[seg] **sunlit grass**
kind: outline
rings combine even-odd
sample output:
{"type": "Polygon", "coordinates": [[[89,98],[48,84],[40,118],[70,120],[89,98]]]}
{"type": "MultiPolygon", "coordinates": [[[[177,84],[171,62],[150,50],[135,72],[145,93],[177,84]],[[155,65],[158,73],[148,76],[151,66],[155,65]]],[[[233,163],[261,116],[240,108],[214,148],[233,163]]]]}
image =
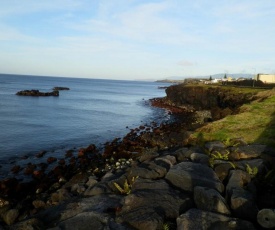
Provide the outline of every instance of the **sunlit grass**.
{"type": "Polygon", "coordinates": [[[252,103],[243,105],[240,109],[240,113],[236,115],[231,115],[226,117],[222,119],[208,124],[196,130],[196,131],[191,137],[195,139],[203,136],[204,141],[219,140],[224,141],[229,138],[238,138],[242,137],[246,142],[251,143],[260,143],[270,145],[275,147],[275,94],[266,99],[252,102],[252,103]]]}

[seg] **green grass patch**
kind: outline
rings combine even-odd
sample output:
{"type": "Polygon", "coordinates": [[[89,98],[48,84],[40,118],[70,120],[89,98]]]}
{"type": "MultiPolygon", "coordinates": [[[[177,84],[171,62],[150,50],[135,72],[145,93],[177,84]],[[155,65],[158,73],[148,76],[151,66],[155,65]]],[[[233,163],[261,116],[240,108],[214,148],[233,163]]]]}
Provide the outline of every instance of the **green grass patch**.
{"type": "Polygon", "coordinates": [[[260,100],[254,101],[250,103],[243,105],[240,109],[240,113],[235,115],[231,115],[226,117],[222,119],[208,124],[196,130],[194,134],[190,137],[194,139],[200,137],[200,142],[205,141],[217,140],[224,141],[229,138],[236,138],[243,137],[246,142],[251,143],[260,143],[269,145],[275,147],[275,94],[268,97],[269,98],[264,97],[260,100]]]}

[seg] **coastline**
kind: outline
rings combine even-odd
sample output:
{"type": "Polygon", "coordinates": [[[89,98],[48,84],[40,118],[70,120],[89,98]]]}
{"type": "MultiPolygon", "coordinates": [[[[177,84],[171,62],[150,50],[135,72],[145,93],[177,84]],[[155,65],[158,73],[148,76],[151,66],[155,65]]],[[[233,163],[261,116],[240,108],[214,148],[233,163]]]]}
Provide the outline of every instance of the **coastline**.
{"type": "MultiPolygon", "coordinates": [[[[30,167],[34,180],[21,186],[13,179],[1,182],[2,193],[6,188],[6,194],[1,198],[2,208],[9,207],[6,211],[1,214],[2,219],[9,225],[21,220],[22,224],[27,224],[20,218],[22,210],[17,209],[19,203],[23,202],[28,203],[24,211],[29,217],[33,216],[42,225],[46,224],[41,222],[41,217],[45,217],[49,209],[54,210],[64,203],[71,202],[76,199],[95,199],[108,194],[108,203],[111,199],[110,194],[114,194],[115,198],[120,201],[107,207],[103,213],[98,214],[103,217],[106,213],[113,219],[116,216],[115,224],[123,229],[132,229],[128,226],[137,227],[131,221],[131,215],[126,218],[122,217],[129,208],[120,205],[125,197],[119,192],[117,187],[113,187],[116,180],[122,190],[126,190],[124,182],[125,178],[130,182],[137,176],[136,183],[131,183],[133,194],[142,192],[139,188],[133,186],[137,183],[141,188],[146,181],[148,187],[142,187],[146,189],[150,188],[151,179],[158,181],[155,183],[163,183],[163,177],[167,180],[167,176],[171,169],[180,164],[187,162],[199,163],[209,167],[209,158],[200,145],[191,145],[189,137],[192,132],[192,126],[189,125],[194,123],[194,114],[185,110],[179,111],[177,107],[170,106],[170,113],[175,114],[184,113],[187,119],[170,123],[158,125],[154,122],[140,126],[132,130],[122,138],[115,139],[111,142],[105,144],[104,152],[100,152],[93,144],[85,148],[80,148],[77,152],[77,156],[73,156],[71,151],[66,152],[66,162],[59,160],[58,164],[47,176],[32,165],[30,167]],[[27,194],[25,193],[36,194],[31,200],[26,200],[27,194]],[[11,210],[16,214],[16,209],[18,213],[10,218],[6,217],[11,210]],[[146,164],[142,166],[145,171],[139,170],[141,164],[146,164]],[[23,197],[18,197],[19,192],[23,197]],[[152,170],[158,174],[152,174],[152,170]],[[194,153],[201,153],[198,155],[192,153],[194,153]]],[[[215,150],[224,152],[229,151],[232,146],[222,146],[222,142],[210,145],[208,148],[210,152],[215,150]]],[[[154,226],[159,226],[167,221],[173,226],[175,225],[175,216],[171,217],[167,216],[165,218],[161,215],[162,221],[154,226]]],[[[187,211],[193,207],[192,201],[188,198],[181,200],[185,203],[187,211]]],[[[167,106],[156,102],[160,101],[153,98],[152,103],[155,106],[164,107],[169,110],[167,106]]],[[[256,224],[254,219],[252,225],[246,222],[239,221],[240,226],[252,226],[256,224]]],[[[165,183],[159,186],[163,186],[171,192],[172,188],[165,183]]],[[[236,140],[244,148],[248,145],[240,140],[236,140]]],[[[58,161],[52,158],[47,160],[49,164],[58,161]]],[[[222,174],[218,177],[225,177],[223,167],[222,174]]],[[[238,161],[237,156],[231,156],[236,161],[238,161]]],[[[264,167],[264,162],[261,160],[261,167],[264,167]]],[[[177,192],[173,191],[174,195],[178,197],[177,192]]],[[[20,224],[15,224],[15,228],[20,226],[20,224]]],[[[62,225],[62,220],[57,221],[62,225]]],[[[255,209],[251,216],[255,215],[255,209]]],[[[54,215],[58,215],[57,210],[54,215]]],[[[43,152],[39,153],[42,157],[43,152]]]]}

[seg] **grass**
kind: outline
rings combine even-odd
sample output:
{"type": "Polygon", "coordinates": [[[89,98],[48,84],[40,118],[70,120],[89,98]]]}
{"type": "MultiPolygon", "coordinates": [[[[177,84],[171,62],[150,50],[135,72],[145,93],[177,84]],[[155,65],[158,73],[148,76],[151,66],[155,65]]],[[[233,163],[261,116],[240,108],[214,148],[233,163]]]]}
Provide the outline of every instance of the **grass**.
{"type": "Polygon", "coordinates": [[[266,93],[262,92],[258,94],[261,98],[248,104],[243,105],[240,109],[240,113],[235,115],[230,115],[222,119],[208,124],[196,130],[194,134],[192,134],[191,138],[197,140],[197,138],[203,139],[205,141],[218,140],[225,141],[226,139],[243,137],[246,142],[251,143],[260,143],[275,147],[275,89],[266,91],[266,93]]]}

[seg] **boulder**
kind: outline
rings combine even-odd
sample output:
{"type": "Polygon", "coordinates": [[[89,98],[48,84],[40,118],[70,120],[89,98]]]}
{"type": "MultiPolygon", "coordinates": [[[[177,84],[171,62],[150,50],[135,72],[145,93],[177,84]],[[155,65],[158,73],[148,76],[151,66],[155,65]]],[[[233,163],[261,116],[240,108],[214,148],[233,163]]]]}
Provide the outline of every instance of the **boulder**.
{"type": "Polygon", "coordinates": [[[205,154],[199,153],[194,152],[194,154],[193,152],[190,156],[191,161],[196,163],[200,163],[205,165],[209,165],[209,156],[205,154]]]}
{"type": "MultiPolygon", "coordinates": [[[[103,214],[115,210],[121,206],[121,196],[113,195],[98,195],[93,197],[78,199],[72,199],[64,203],[49,208],[40,212],[36,216],[36,218],[43,223],[46,227],[42,229],[47,229],[56,226],[68,226],[67,223],[79,223],[81,215],[83,217],[83,221],[87,223],[88,222],[86,212],[94,213],[91,217],[94,216],[100,216],[96,214],[99,213],[103,218],[107,217],[103,214]],[[74,219],[77,215],[79,218],[74,219]]],[[[76,225],[71,225],[72,228],[61,228],[64,229],[75,229],[76,225]]],[[[77,226],[80,228],[82,225],[77,226]]],[[[93,227],[89,229],[94,229],[93,227]]]]}
{"type": "Polygon", "coordinates": [[[125,197],[122,209],[117,215],[117,221],[121,223],[126,223],[135,229],[161,229],[163,225],[165,219],[174,219],[178,217],[180,213],[184,212],[193,206],[192,199],[187,195],[181,192],[170,187],[166,181],[161,179],[159,180],[138,179],[133,185],[131,194],[125,197]]]}
{"type": "Polygon", "coordinates": [[[232,160],[236,160],[247,159],[256,158],[260,157],[263,152],[264,154],[265,148],[266,150],[266,145],[258,145],[254,144],[256,145],[248,145],[233,147],[230,148],[230,152],[229,159],[232,160]]]}
{"type": "Polygon", "coordinates": [[[166,168],[166,170],[168,170],[174,165],[177,163],[175,156],[168,155],[164,155],[166,156],[159,157],[154,160],[155,163],[160,166],[166,168]]]}
{"type": "Polygon", "coordinates": [[[9,225],[13,224],[18,217],[19,215],[19,210],[17,209],[9,209],[7,212],[2,215],[2,217],[4,221],[7,225],[9,225]]]}
{"type": "Polygon", "coordinates": [[[206,188],[204,187],[196,186],[194,189],[194,200],[197,207],[198,208],[202,210],[219,213],[227,215],[230,215],[231,213],[225,199],[222,197],[220,193],[213,189],[206,188]]]}
{"type": "Polygon", "coordinates": [[[61,229],[68,230],[74,230],[78,229],[85,230],[89,230],[93,229],[97,230],[112,229],[122,230],[126,230],[126,227],[125,227],[114,222],[113,218],[111,218],[108,214],[104,214],[95,212],[84,212],[73,216],[73,217],[58,223],[56,227],[49,229],[52,230],[57,230],[61,229]]]}
{"type": "Polygon", "coordinates": [[[223,181],[227,178],[231,169],[234,169],[232,164],[234,163],[231,164],[227,162],[224,162],[216,165],[215,166],[214,170],[220,180],[223,181]]]}
{"type": "Polygon", "coordinates": [[[242,218],[246,219],[251,220],[255,219],[258,211],[254,195],[255,191],[253,186],[249,186],[249,185],[251,181],[251,177],[245,172],[241,170],[234,170],[230,172],[229,180],[228,183],[226,187],[226,195],[227,199],[230,203],[230,208],[231,206],[232,211],[236,217],[242,218]],[[251,191],[250,191],[245,188],[248,188],[251,187],[251,191]]]}
{"type": "Polygon", "coordinates": [[[165,178],[167,180],[176,187],[189,192],[193,192],[195,186],[201,186],[209,188],[213,188],[222,193],[224,189],[223,185],[213,170],[207,166],[202,164],[190,162],[182,162],[172,167],[167,174],[165,178]]]}
{"type": "Polygon", "coordinates": [[[226,195],[227,197],[231,197],[232,194],[234,189],[239,189],[244,187],[244,185],[248,184],[251,180],[251,178],[248,173],[245,172],[241,170],[231,170],[229,174],[229,180],[226,186],[226,195]]]}
{"type": "Polygon", "coordinates": [[[136,167],[134,167],[130,168],[127,174],[127,178],[130,180],[134,177],[138,177],[146,179],[156,179],[165,177],[167,170],[166,168],[156,164],[157,163],[149,162],[144,162],[136,167]]]}
{"type": "Polygon", "coordinates": [[[238,188],[237,188],[232,191],[232,194],[230,198],[230,205],[232,212],[234,216],[242,219],[251,220],[251,221],[255,220],[258,212],[258,208],[256,203],[255,198],[252,193],[244,189],[238,188]]]}
{"type": "Polygon", "coordinates": [[[178,162],[186,161],[186,160],[190,158],[190,154],[191,155],[193,151],[188,148],[187,148],[183,147],[185,148],[181,148],[174,152],[173,155],[175,155],[178,162]]]}
{"type": "Polygon", "coordinates": [[[190,209],[185,213],[181,215],[177,218],[177,229],[180,230],[192,230],[221,229],[226,229],[230,230],[239,229],[247,229],[252,230],[256,229],[252,223],[247,221],[235,218],[229,217],[224,215],[211,212],[204,211],[197,209],[190,209]]]}
{"type": "Polygon", "coordinates": [[[213,142],[209,142],[205,143],[205,147],[204,145],[205,149],[209,152],[213,152],[212,151],[218,148],[219,150],[219,148],[224,149],[226,147],[222,142],[218,141],[211,141],[213,142]]]}

